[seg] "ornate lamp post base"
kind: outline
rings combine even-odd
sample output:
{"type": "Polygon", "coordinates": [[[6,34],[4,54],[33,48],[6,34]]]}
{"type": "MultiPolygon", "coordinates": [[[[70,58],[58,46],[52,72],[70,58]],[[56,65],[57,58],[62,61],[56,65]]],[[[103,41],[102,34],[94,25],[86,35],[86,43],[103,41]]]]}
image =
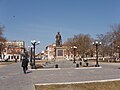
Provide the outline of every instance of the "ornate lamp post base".
{"type": "Polygon", "coordinates": [[[31,69],[36,69],[36,65],[35,65],[32,63],[30,63],[31,67],[31,69]]]}
{"type": "Polygon", "coordinates": [[[36,69],[36,66],[34,65],[31,66],[32,69],[36,69]]]}
{"type": "Polygon", "coordinates": [[[96,64],[95,67],[100,67],[100,65],[98,64],[96,64]]]}

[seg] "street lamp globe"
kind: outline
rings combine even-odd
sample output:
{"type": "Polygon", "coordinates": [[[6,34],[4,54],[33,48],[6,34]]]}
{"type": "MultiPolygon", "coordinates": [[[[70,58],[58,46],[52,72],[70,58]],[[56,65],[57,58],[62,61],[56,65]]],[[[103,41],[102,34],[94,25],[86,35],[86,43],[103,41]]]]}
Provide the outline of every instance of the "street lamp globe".
{"type": "Polygon", "coordinates": [[[40,41],[36,42],[39,44],[40,44],[40,41]]]}
{"type": "Polygon", "coordinates": [[[95,41],[91,44],[96,45],[101,45],[103,43],[100,41],[96,41],[98,40],[95,41]]]}
{"type": "Polygon", "coordinates": [[[36,43],[36,40],[31,40],[31,43],[36,43]]]}
{"type": "Polygon", "coordinates": [[[73,48],[77,49],[76,45],[75,47],[74,45],[73,48]]]}

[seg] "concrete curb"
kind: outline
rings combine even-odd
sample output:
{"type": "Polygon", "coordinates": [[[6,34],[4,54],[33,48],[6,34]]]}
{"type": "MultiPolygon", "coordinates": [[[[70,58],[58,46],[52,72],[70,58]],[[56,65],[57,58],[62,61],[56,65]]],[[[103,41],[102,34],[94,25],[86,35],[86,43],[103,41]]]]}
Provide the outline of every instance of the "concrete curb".
{"type": "Polygon", "coordinates": [[[58,83],[44,83],[38,84],[34,84],[34,86],[36,85],[40,85],[38,86],[43,85],[56,85],[69,84],[76,84],[89,83],[102,82],[117,81],[120,81],[120,78],[116,79],[113,79],[101,80],[88,81],[76,82],[70,82],[58,83]]]}
{"type": "Polygon", "coordinates": [[[42,70],[40,71],[47,70],[45,71],[50,70],[60,70],[62,68],[50,68],[48,69],[30,69],[28,70],[35,71],[36,70],[37,71],[42,70]]]}
{"type": "Polygon", "coordinates": [[[103,68],[101,66],[99,67],[87,67],[75,68],[76,69],[96,69],[103,68]]]}
{"type": "Polygon", "coordinates": [[[50,68],[38,69],[28,69],[32,71],[33,71],[37,70],[36,71],[42,70],[40,71],[44,71],[45,69],[45,71],[50,70],[59,70],[63,69],[61,70],[68,69],[78,69],[82,70],[87,69],[99,69],[103,67],[81,67],[79,68],[50,68]]]}

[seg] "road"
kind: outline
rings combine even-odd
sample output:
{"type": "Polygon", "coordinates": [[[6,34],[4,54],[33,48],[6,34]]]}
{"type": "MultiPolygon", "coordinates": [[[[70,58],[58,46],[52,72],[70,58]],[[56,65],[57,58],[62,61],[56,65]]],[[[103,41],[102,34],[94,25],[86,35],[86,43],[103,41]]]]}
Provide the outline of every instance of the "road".
{"type": "Polygon", "coordinates": [[[24,74],[21,67],[21,63],[19,62],[17,63],[16,63],[2,67],[0,67],[0,90],[34,90],[34,84],[54,83],[74,82],[91,81],[98,80],[115,79],[120,79],[120,63],[101,63],[101,68],[86,68],[88,67],[80,68],[76,68],[78,69],[72,68],[63,68],[53,69],[49,69],[33,70],[29,69],[27,74],[24,74]]]}

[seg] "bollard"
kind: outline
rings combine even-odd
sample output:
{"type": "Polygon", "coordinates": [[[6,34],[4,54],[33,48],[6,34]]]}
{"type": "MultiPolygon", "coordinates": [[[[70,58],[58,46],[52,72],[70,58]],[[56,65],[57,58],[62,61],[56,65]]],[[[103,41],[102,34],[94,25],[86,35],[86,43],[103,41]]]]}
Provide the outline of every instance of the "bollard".
{"type": "Polygon", "coordinates": [[[82,62],[80,62],[81,67],[82,66],[82,62]]]}
{"type": "Polygon", "coordinates": [[[88,62],[87,61],[86,66],[88,66],[88,62]]]}
{"type": "Polygon", "coordinates": [[[58,68],[58,64],[57,65],[56,63],[55,68],[58,68]]]}
{"type": "Polygon", "coordinates": [[[79,67],[79,64],[76,64],[76,67],[79,67]]]}

